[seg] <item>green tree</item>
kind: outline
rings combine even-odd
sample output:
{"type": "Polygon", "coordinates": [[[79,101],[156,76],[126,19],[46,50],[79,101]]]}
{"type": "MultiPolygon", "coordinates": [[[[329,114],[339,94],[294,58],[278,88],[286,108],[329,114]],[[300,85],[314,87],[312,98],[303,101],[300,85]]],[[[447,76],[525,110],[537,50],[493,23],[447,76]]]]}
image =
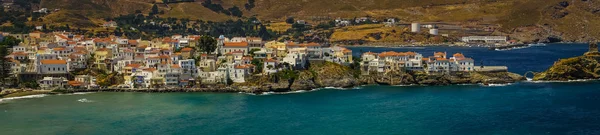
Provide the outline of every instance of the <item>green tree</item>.
{"type": "Polygon", "coordinates": [[[259,32],[258,30],[258,34],[263,40],[267,40],[271,39],[271,35],[268,31],[266,27],[264,25],[260,25],[259,32]]]}
{"type": "Polygon", "coordinates": [[[6,58],[5,58],[8,54],[8,48],[4,45],[0,45],[0,81],[2,81],[2,83],[0,83],[1,86],[3,86],[5,85],[7,81],[6,80],[10,77],[10,73],[11,67],[8,59],[6,58]]]}
{"type": "Polygon", "coordinates": [[[259,59],[253,59],[251,62],[251,64],[255,65],[257,67],[254,73],[257,74],[262,72],[263,68],[263,61],[259,59]]]}
{"type": "Polygon", "coordinates": [[[7,48],[11,48],[10,47],[18,45],[18,44],[22,41],[12,36],[8,36],[3,38],[5,39],[1,42],[0,41],[0,46],[3,46],[7,48]]]}
{"type": "Polygon", "coordinates": [[[152,16],[158,14],[159,12],[158,8],[156,4],[153,4],[151,11],[149,14],[149,16],[152,16]]]}
{"type": "Polygon", "coordinates": [[[254,53],[261,50],[262,49],[254,48],[252,49],[247,53],[251,55],[251,56],[255,56],[255,54],[254,53]]]}
{"type": "Polygon", "coordinates": [[[242,12],[237,6],[234,6],[228,9],[231,14],[232,15],[238,17],[242,17],[243,13],[242,12]]]}
{"type": "Polygon", "coordinates": [[[293,24],[295,21],[293,17],[290,17],[286,19],[286,23],[291,24],[293,24]]]}
{"type": "Polygon", "coordinates": [[[210,53],[215,51],[217,47],[217,40],[210,36],[205,36],[207,35],[203,36],[197,41],[196,46],[197,49],[201,50],[207,54],[211,54],[210,53]]]}

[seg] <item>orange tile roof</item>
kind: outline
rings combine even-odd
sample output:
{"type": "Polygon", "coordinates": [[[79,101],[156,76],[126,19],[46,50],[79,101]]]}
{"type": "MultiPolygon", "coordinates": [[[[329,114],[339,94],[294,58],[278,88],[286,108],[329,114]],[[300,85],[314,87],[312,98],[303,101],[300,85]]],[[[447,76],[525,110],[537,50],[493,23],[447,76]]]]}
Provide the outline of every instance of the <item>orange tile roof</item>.
{"type": "Polygon", "coordinates": [[[245,53],[242,51],[232,51],[234,52],[230,52],[233,53],[245,53]]]}
{"type": "Polygon", "coordinates": [[[147,71],[152,72],[157,70],[154,68],[148,68],[144,69],[144,71],[147,71]]]}
{"type": "Polygon", "coordinates": [[[445,58],[436,58],[436,61],[444,61],[448,59],[445,58]]]}
{"type": "Polygon", "coordinates": [[[273,59],[269,59],[265,60],[265,62],[277,62],[277,60],[273,59]]]}
{"type": "Polygon", "coordinates": [[[164,59],[168,59],[171,58],[167,55],[160,55],[159,58],[164,59]]]}
{"type": "Polygon", "coordinates": [[[43,64],[67,64],[66,60],[41,60],[39,61],[43,64]]]}
{"type": "Polygon", "coordinates": [[[246,64],[244,65],[239,65],[234,68],[239,69],[245,69],[252,68],[255,66],[251,64],[246,64]]]}
{"type": "Polygon", "coordinates": [[[66,49],[63,47],[56,47],[58,48],[53,48],[54,51],[62,51],[66,49]]]}
{"type": "Polygon", "coordinates": [[[461,53],[457,53],[453,55],[453,57],[460,58],[464,58],[465,56],[461,53]]]}
{"type": "Polygon", "coordinates": [[[175,64],[174,64],[170,67],[173,68],[181,68],[179,65],[175,64]]]}
{"type": "Polygon", "coordinates": [[[10,55],[19,56],[27,56],[27,54],[23,52],[15,52],[10,55]]]}
{"type": "Polygon", "coordinates": [[[137,45],[138,43],[138,41],[136,40],[128,40],[128,43],[131,45],[137,45]]]}
{"type": "Polygon", "coordinates": [[[68,84],[72,86],[81,86],[82,84],[82,82],[76,81],[68,81],[68,84]]]}
{"type": "Polygon", "coordinates": [[[343,49],[343,53],[351,53],[352,51],[348,49],[343,49]]]}
{"type": "Polygon", "coordinates": [[[126,67],[138,68],[142,65],[138,64],[128,64],[130,65],[126,65],[126,67]]]}
{"type": "Polygon", "coordinates": [[[446,56],[446,53],[442,52],[436,52],[435,51],[434,56],[446,56]]]}
{"type": "Polygon", "coordinates": [[[248,42],[225,42],[224,45],[226,47],[246,47],[248,46],[248,42]]]}
{"type": "Polygon", "coordinates": [[[108,42],[111,40],[108,38],[97,38],[92,41],[97,43],[100,42],[108,42]]]}
{"type": "Polygon", "coordinates": [[[180,50],[183,52],[190,52],[194,49],[192,48],[187,47],[180,50]]]}
{"type": "Polygon", "coordinates": [[[69,38],[61,34],[57,34],[57,35],[59,38],[68,40],[69,38]]]}

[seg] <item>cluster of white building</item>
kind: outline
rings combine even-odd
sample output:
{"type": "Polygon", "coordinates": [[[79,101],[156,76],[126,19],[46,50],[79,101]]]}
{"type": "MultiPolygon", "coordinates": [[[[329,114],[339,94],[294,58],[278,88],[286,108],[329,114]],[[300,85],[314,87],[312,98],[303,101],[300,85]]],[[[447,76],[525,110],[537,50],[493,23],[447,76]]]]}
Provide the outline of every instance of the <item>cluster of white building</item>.
{"type": "Polygon", "coordinates": [[[45,33],[36,32],[20,37],[24,42],[12,48],[12,54],[6,57],[11,58],[12,73],[22,80],[36,80],[42,88],[63,87],[97,87],[97,76],[85,75],[72,76],[70,72],[94,69],[104,71],[108,73],[118,73],[124,76],[125,83],[119,85],[120,87],[135,88],[160,87],[184,87],[196,83],[208,84],[217,83],[225,83],[229,80],[238,83],[244,83],[251,75],[263,75],[272,74],[285,69],[304,69],[311,60],[329,61],[341,64],[349,64],[353,62],[351,50],[337,46],[330,47],[317,43],[280,42],[274,41],[266,42],[259,38],[249,37],[239,37],[227,38],[223,36],[216,38],[218,42],[216,51],[207,54],[200,50],[196,50],[196,40],[201,37],[197,35],[184,36],[180,35],[150,40],[130,39],[119,37],[97,38],[86,38],[81,35],[75,35],[67,33],[45,33]],[[262,65],[253,65],[257,63],[262,63],[262,65]]]}
{"type": "Polygon", "coordinates": [[[361,69],[365,75],[371,72],[376,72],[383,73],[393,71],[425,71],[429,73],[441,73],[460,72],[464,72],[475,71],[474,67],[474,60],[470,58],[465,57],[463,54],[459,53],[454,54],[452,57],[448,58],[445,52],[436,52],[433,56],[427,57],[423,57],[423,55],[415,52],[396,52],[390,51],[386,52],[376,53],[371,52],[363,53],[362,58],[361,69]]]}

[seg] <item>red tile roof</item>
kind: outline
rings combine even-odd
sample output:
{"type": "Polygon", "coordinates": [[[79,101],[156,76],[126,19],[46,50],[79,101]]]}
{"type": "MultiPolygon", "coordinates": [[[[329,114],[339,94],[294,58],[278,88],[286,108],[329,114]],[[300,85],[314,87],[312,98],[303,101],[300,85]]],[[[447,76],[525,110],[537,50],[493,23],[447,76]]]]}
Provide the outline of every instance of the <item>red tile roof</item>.
{"type": "Polygon", "coordinates": [[[39,61],[43,64],[67,64],[66,60],[41,60],[39,61]]]}
{"type": "Polygon", "coordinates": [[[19,56],[27,56],[27,54],[23,52],[15,52],[10,55],[19,56]]]}
{"type": "Polygon", "coordinates": [[[234,68],[239,69],[245,69],[252,68],[255,66],[251,64],[246,64],[244,65],[239,65],[234,68]]]}
{"type": "Polygon", "coordinates": [[[265,60],[265,62],[277,62],[277,60],[273,59],[269,59],[265,60]]]}
{"type": "Polygon", "coordinates": [[[453,57],[460,58],[464,58],[465,56],[461,53],[457,53],[453,55],[453,57]]]}
{"type": "Polygon", "coordinates": [[[126,67],[138,68],[142,66],[139,64],[128,64],[130,65],[126,65],[126,67]]]}
{"type": "Polygon", "coordinates": [[[183,52],[190,52],[194,49],[192,48],[187,47],[180,50],[183,52]]]}
{"type": "Polygon", "coordinates": [[[248,42],[225,42],[224,45],[226,47],[246,47],[248,46],[248,42]]]}
{"type": "Polygon", "coordinates": [[[56,47],[58,48],[53,48],[54,51],[62,51],[66,49],[63,47],[56,47]]]}
{"type": "Polygon", "coordinates": [[[131,45],[137,45],[138,43],[138,41],[136,40],[128,40],[128,43],[131,45]]]}

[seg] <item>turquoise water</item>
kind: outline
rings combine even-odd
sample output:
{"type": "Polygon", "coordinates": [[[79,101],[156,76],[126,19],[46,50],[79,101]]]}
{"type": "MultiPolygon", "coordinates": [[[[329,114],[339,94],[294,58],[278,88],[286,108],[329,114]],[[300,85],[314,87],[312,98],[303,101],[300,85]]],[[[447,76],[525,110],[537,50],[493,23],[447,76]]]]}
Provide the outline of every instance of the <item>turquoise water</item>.
{"type": "MultiPolygon", "coordinates": [[[[276,95],[262,95],[207,93],[94,93],[78,95],[65,95],[0,101],[0,135],[45,134],[233,134],[433,134],[457,134],[461,135],[478,134],[496,134],[500,135],[513,134],[600,134],[600,82],[548,83],[523,82],[506,86],[488,87],[476,85],[422,87],[424,86],[364,86],[359,88],[342,90],[336,89],[325,89],[309,92],[276,95]]],[[[585,52],[585,46],[578,45],[568,49],[561,50],[562,45],[551,46],[501,52],[491,51],[480,48],[465,48],[459,49],[442,47],[422,49],[427,50],[463,51],[473,53],[479,51],[483,56],[477,56],[491,63],[506,63],[543,70],[541,66],[550,65],[559,57],[574,55],[585,52]],[[522,62],[517,59],[531,59],[530,56],[539,56],[537,61],[522,62]],[[498,58],[502,56],[509,58],[498,58]]],[[[526,72],[528,69],[510,68],[514,72],[526,72]]],[[[361,48],[376,51],[379,48],[361,48]]]]}

